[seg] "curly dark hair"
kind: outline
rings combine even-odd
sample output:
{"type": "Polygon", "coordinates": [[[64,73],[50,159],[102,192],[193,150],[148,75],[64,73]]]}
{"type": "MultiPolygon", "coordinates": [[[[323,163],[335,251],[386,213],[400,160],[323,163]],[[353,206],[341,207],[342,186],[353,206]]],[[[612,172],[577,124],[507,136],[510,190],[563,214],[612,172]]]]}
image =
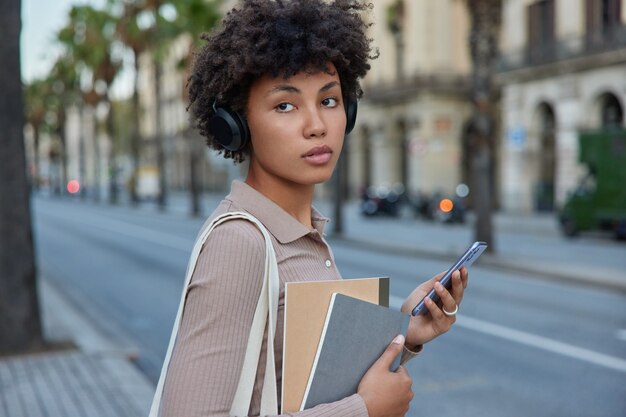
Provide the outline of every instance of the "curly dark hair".
{"type": "Polygon", "coordinates": [[[302,71],[327,71],[327,62],[332,62],[337,70],[345,100],[355,100],[363,95],[359,80],[370,70],[369,59],[375,58],[366,32],[369,25],[361,18],[361,12],[373,6],[369,3],[363,3],[357,0],[336,0],[332,2],[321,0],[244,0],[239,8],[235,8],[226,15],[219,30],[201,36],[207,42],[196,54],[188,84],[190,101],[189,108],[192,122],[206,139],[208,146],[223,153],[225,158],[231,158],[240,163],[250,151],[249,144],[244,150],[233,152],[222,148],[212,135],[209,128],[209,120],[213,113],[213,103],[217,103],[241,114],[245,114],[249,90],[253,82],[264,75],[290,77],[302,71]]]}

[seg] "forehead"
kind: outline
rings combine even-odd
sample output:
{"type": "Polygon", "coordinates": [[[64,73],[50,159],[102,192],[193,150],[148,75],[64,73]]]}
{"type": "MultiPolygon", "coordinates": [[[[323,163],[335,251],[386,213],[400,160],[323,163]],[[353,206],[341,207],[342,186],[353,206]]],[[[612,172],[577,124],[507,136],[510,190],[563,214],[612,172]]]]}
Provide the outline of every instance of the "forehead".
{"type": "Polygon", "coordinates": [[[312,90],[316,91],[322,88],[329,88],[328,83],[334,84],[331,87],[335,85],[339,88],[341,88],[339,75],[334,65],[330,62],[325,70],[321,70],[313,68],[303,70],[289,77],[279,76],[274,76],[270,74],[265,74],[253,82],[249,92],[262,92],[268,94],[277,89],[281,91],[281,87],[292,86],[299,90],[312,90]]]}

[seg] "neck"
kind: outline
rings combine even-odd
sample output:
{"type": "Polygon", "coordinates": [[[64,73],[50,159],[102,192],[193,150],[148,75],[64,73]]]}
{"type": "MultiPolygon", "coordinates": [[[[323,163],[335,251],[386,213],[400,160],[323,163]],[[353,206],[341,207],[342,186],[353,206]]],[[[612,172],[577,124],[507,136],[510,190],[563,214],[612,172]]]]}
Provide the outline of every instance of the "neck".
{"type": "Polygon", "coordinates": [[[284,181],[279,181],[269,178],[260,178],[249,171],[245,182],[250,186],[271,200],[293,217],[308,228],[312,228],[311,213],[312,202],[315,185],[305,185],[284,181]]]}

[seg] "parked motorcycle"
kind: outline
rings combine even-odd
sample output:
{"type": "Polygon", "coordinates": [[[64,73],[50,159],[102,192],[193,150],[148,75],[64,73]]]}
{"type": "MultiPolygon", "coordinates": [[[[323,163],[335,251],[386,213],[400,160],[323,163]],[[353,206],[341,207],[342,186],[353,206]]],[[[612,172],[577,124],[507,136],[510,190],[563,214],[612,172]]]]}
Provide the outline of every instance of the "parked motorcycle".
{"type": "Polygon", "coordinates": [[[435,192],[431,197],[421,191],[411,199],[411,204],[414,211],[415,215],[425,220],[447,223],[465,223],[466,208],[465,199],[469,193],[469,188],[464,184],[459,184],[456,188],[454,195],[450,196],[444,194],[440,192],[435,192]]]}
{"type": "Polygon", "coordinates": [[[389,187],[381,186],[379,187],[370,187],[362,193],[361,198],[360,211],[362,215],[369,216],[378,216],[380,215],[394,217],[398,216],[400,212],[400,207],[405,189],[398,187],[389,187]]]}

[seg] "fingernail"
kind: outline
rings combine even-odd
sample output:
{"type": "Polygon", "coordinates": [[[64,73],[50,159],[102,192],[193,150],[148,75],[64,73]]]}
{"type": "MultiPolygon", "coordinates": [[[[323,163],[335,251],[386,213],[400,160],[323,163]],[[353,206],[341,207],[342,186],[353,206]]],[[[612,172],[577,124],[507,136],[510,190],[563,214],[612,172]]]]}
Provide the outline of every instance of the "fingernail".
{"type": "Polygon", "coordinates": [[[395,337],[392,343],[395,344],[403,344],[404,342],[404,337],[403,335],[399,335],[395,337]]]}

